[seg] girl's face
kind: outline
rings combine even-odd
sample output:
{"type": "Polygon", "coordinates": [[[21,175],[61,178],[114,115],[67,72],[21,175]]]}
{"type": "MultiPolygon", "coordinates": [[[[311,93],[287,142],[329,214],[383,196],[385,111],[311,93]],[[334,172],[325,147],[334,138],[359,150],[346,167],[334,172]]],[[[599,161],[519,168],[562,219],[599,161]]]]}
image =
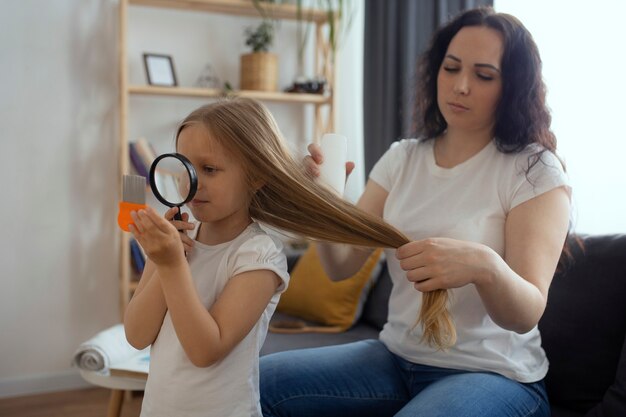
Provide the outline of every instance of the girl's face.
{"type": "Polygon", "coordinates": [[[503,41],[501,35],[498,31],[482,26],[463,27],[452,39],[438,73],[437,84],[437,98],[439,108],[448,125],[448,129],[458,129],[476,131],[486,130],[491,136],[495,123],[495,113],[502,92],[501,63],[503,51],[503,41]]]}
{"type": "Polygon", "coordinates": [[[249,211],[250,193],[241,164],[222,146],[217,142],[201,124],[197,123],[185,126],[178,136],[177,151],[187,157],[192,163],[197,172],[198,180],[197,192],[194,198],[188,205],[195,219],[204,223],[213,223],[217,226],[222,225],[236,225],[249,223],[249,211]]]}

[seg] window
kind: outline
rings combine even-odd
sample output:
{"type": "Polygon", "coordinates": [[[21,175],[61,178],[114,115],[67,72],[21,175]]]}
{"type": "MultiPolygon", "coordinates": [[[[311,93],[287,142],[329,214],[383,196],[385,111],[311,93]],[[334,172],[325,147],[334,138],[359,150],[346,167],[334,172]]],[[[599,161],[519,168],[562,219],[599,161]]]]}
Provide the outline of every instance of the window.
{"type": "Polygon", "coordinates": [[[574,230],[579,233],[626,233],[626,47],[626,27],[622,21],[626,11],[626,2],[618,0],[599,0],[592,2],[551,1],[537,0],[495,0],[494,6],[497,11],[511,14],[520,19],[532,34],[539,48],[543,62],[543,75],[548,88],[548,104],[552,111],[553,129],[557,137],[559,154],[565,161],[573,189],[574,217],[574,230]]]}

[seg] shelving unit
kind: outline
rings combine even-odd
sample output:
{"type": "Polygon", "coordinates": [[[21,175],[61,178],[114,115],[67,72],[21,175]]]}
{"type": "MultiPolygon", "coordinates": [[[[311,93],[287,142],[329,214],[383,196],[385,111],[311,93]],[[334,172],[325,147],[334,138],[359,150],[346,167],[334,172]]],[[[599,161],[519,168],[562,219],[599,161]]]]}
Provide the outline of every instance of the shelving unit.
{"type": "MultiPolygon", "coordinates": [[[[193,12],[212,13],[252,17],[261,17],[251,0],[120,0],[119,9],[119,68],[120,92],[119,115],[120,127],[118,148],[119,152],[119,193],[121,197],[122,176],[130,172],[128,149],[129,102],[131,96],[218,98],[223,95],[223,90],[186,87],[160,87],[148,85],[130,85],[128,73],[128,9],[130,5],[137,6],[182,10],[193,12]]],[[[272,18],[278,20],[296,20],[301,19],[315,26],[315,74],[323,76],[327,82],[327,91],[324,95],[243,90],[230,92],[230,94],[257,99],[261,101],[282,103],[286,105],[313,105],[315,109],[314,138],[319,139],[323,133],[333,131],[335,123],[335,96],[333,90],[335,75],[333,51],[325,35],[324,27],[328,22],[328,14],[322,10],[303,9],[299,15],[296,5],[286,4],[264,3],[263,7],[272,18]]],[[[120,313],[123,318],[125,309],[137,284],[132,278],[130,258],[130,235],[120,231],[120,262],[119,266],[120,284],[120,313]]]]}
{"type": "MultiPolygon", "coordinates": [[[[314,94],[271,92],[247,90],[240,90],[235,93],[238,96],[252,98],[259,100],[277,102],[310,104],[323,105],[331,103],[331,96],[327,95],[314,94]]],[[[135,95],[150,95],[167,96],[190,97],[196,97],[217,98],[223,95],[222,90],[190,87],[180,87],[174,88],[170,87],[142,86],[135,85],[128,88],[129,93],[135,95]]]]}

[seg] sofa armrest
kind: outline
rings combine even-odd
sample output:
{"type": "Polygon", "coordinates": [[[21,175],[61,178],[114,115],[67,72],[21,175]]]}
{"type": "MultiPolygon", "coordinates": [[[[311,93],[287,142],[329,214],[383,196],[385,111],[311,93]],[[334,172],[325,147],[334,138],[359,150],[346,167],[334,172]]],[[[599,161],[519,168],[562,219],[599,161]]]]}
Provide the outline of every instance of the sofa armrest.
{"type": "Polygon", "coordinates": [[[621,354],[616,373],[615,379],[612,385],[608,388],[603,397],[601,402],[592,408],[584,417],[611,417],[626,416],[626,336],[622,345],[621,354]]]}
{"type": "Polygon", "coordinates": [[[539,324],[543,346],[550,362],[546,383],[551,404],[563,408],[596,417],[609,417],[626,416],[624,395],[625,372],[624,343],[626,336],[626,235],[607,235],[603,236],[580,236],[583,246],[576,245],[573,237],[569,243],[573,258],[571,264],[556,274],[550,288],[546,310],[539,324]],[[616,407],[620,411],[616,414],[608,412],[616,407]]]}

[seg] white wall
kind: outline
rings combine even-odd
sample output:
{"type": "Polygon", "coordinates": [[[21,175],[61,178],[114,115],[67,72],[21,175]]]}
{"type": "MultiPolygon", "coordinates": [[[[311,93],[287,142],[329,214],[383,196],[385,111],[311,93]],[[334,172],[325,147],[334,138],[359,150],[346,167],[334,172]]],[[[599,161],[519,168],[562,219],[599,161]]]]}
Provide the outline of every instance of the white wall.
{"type": "MultiPolygon", "coordinates": [[[[4,179],[1,223],[0,282],[0,397],[64,389],[85,385],[70,364],[74,349],[84,340],[118,321],[117,187],[118,78],[117,67],[117,0],[25,0],[4,3],[0,21],[0,136],[2,146],[0,172],[4,179]]],[[[145,82],[141,52],[172,54],[180,85],[192,85],[206,62],[212,62],[221,77],[238,86],[238,57],[245,49],[242,31],[255,19],[133,8],[128,16],[131,20],[129,53],[131,82],[145,82]]],[[[339,55],[339,119],[337,128],[354,142],[352,157],[362,166],[362,106],[361,102],[362,50],[362,11],[358,13],[349,39],[339,55]]],[[[158,151],[169,151],[175,123],[204,101],[196,99],[132,97],[130,138],[142,135],[155,142],[158,151]]],[[[310,139],[312,110],[279,104],[268,104],[295,150],[303,150],[310,139]]],[[[296,24],[282,22],[275,51],[279,52],[281,63],[280,87],[289,85],[295,72],[295,53],[289,53],[296,24]]],[[[362,179],[355,175],[347,189],[353,199],[362,188],[362,179]]]]}
{"type": "Polygon", "coordinates": [[[81,381],[69,367],[73,351],[79,343],[99,329],[114,323],[118,318],[115,234],[116,166],[115,134],[116,130],[117,76],[114,70],[117,20],[114,4],[104,1],[58,1],[44,2],[31,0],[22,2],[5,2],[0,17],[0,84],[0,119],[2,147],[1,177],[5,179],[0,230],[2,229],[0,317],[0,397],[45,389],[47,385],[61,388],[75,385],[81,381]]]}
{"type": "Polygon", "coordinates": [[[495,0],[495,6],[498,11],[512,14],[519,18],[531,32],[540,50],[548,92],[547,100],[553,114],[553,129],[557,137],[559,152],[566,162],[573,189],[575,231],[582,233],[626,233],[626,131],[621,124],[624,119],[626,88],[624,73],[626,66],[624,16],[626,12],[626,3],[620,0],[598,0],[593,2],[562,0],[545,1],[539,0],[495,0]]]}

